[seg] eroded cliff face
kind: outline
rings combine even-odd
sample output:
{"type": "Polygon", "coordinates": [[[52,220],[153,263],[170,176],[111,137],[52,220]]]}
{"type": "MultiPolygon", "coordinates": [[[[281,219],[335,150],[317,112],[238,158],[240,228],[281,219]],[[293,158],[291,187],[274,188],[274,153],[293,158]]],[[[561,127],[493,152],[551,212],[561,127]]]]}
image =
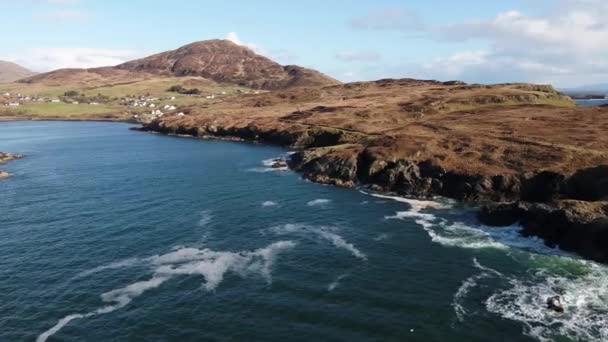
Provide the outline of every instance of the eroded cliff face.
{"type": "Polygon", "coordinates": [[[374,82],[278,92],[224,102],[207,108],[195,109],[186,117],[166,117],[144,126],[142,130],[170,134],[180,134],[203,138],[235,139],[268,143],[291,147],[296,151],[288,162],[290,167],[312,181],[344,187],[364,186],[379,192],[390,192],[413,197],[441,196],[482,205],[480,219],[487,224],[496,224],[508,217],[508,224],[519,222],[523,227],[523,234],[541,236],[551,245],[576,252],[591,259],[608,262],[601,249],[608,249],[608,242],[601,239],[608,230],[607,211],[594,211],[594,219],[587,222],[587,212],[608,199],[608,139],[605,134],[608,124],[608,111],[604,108],[574,108],[550,87],[517,84],[485,86],[410,80],[382,80],[374,82]],[[555,220],[562,222],[557,234],[545,226],[555,220]],[[580,203],[575,209],[564,207],[566,203],[580,203]],[[577,231],[592,232],[573,238],[577,231]],[[582,243],[592,238],[600,243],[582,243]],[[560,102],[559,106],[545,104],[552,101],[560,102]]]}

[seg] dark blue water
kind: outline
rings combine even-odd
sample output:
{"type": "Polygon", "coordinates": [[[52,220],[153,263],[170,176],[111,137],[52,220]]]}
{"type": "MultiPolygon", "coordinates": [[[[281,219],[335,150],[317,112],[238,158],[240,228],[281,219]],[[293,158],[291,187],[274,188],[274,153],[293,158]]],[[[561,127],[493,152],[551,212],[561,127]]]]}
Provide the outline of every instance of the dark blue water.
{"type": "Polygon", "coordinates": [[[218,340],[253,341],[379,341],[468,341],[601,340],[606,338],[608,281],[606,268],[549,250],[538,241],[518,238],[515,227],[497,230],[477,225],[472,211],[445,200],[425,202],[371,196],[356,190],[346,190],[307,182],[292,172],[268,170],[263,161],[288,152],[277,147],[176,138],[129,131],[127,124],[105,123],[16,122],[0,124],[0,150],[26,154],[28,158],[1,166],[14,175],[0,184],[0,341],[209,341],[218,340]],[[568,311],[561,316],[544,310],[545,297],[562,292],[568,311]]]}
{"type": "Polygon", "coordinates": [[[607,105],[608,103],[608,99],[595,99],[593,100],[575,100],[576,104],[579,106],[583,106],[587,107],[592,106],[598,106],[607,105]]]}

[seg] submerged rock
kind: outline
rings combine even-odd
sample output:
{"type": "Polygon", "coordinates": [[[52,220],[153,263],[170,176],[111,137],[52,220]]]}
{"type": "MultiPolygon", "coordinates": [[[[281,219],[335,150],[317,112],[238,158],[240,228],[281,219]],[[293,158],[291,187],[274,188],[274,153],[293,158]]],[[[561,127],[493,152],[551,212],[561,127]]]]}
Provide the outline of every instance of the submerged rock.
{"type": "Polygon", "coordinates": [[[559,313],[563,313],[565,311],[563,306],[561,302],[561,297],[559,296],[555,296],[548,298],[546,302],[547,306],[548,309],[559,313]]]}
{"type": "Polygon", "coordinates": [[[280,169],[289,167],[288,166],[286,160],[280,159],[275,159],[272,164],[271,167],[275,169],[280,169]]]}

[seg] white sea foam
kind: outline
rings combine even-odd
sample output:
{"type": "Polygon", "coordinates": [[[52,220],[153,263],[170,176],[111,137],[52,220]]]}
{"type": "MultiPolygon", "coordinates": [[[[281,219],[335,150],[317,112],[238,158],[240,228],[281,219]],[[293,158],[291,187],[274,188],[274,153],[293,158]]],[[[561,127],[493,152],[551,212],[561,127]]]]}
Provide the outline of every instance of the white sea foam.
{"type": "Polygon", "coordinates": [[[107,265],[100,266],[80,273],[73,278],[76,279],[85,277],[101,272],[108,270],[133,267],[141,264],[141,260],[137,258],[130,258],[127,259],[111,263],[107,265]]]}
{"type": "Polygon", "coordinates": [[[278,205],[279,204],[273,201],[266,201],[262,203],[262,207],[274,207],[278,205]]]}
{"type": "Polygon", "coordinates": [[[525,277],[508,279],[511,288],[494,294],[487,299],[486,304],[487,310],[497,314],[504,318],[520,322],[525,325],[525,333],[541,341],[553,341],[559,336],[578,341],[608,341],[608,269],[604,266],[578,260],[581,266],[587,268],[587,274],[582,276],[549,274],[546,269],[539,270],[525,277]],[[560,295],[565,309],[565,313],[556,313],[546,309],[546,299],[556,295],[560,295]]]}
{"type": "MultiPolygon", "coordinates": [[[[162,255],[158,255],[143,259],[130,259],[150,266],[153,271],[153,275],[150,279],[133,283],[121,288],[106,292],[101,295],[102,301],[110,304],[85,314],[72,314],[60,319],[56,325],[38,336],[37,342],[44,342],[72,321],[103,314],[107,314],[126,306],[134,299],[140,296],[146,291],[157,288],[174,277],[191,275],[203,277],[205,281],[203,285],[206,290],[214,290],[219,286],[227,272],[233,272],[242,276],[258,275],[264,278],[267,282],[271,282],[271,270],[276,257],[280,253],[294,247],[295,243],[288,241],[279,241],[268,246],[254,251],[233,252],[215,251],[209,249],[187,248],[181,248],[162,255]]],[[[108,264],[105,268],[97,268],[98,272],[110,268],[108,264]]]]}
{"type": "MultiPolygon", "coordinates": [[[[412,199],[396,196],[392,196],[376,194],[368,194],[377,198],[386,199],[408,204],[411,208],[412,211],[419,212],[426,209],[445,209],[450,208],[450,205],[446,203],[442,203],[437,201],[423,200],[412,199]]],[[[367,194],[367,193],[362,191],[362,193],[367,194]]]]}
{"type": "Polygon", "coordinates": [[[279,157],[268,159],[262,161],[263,168],[256,168],[250,169],[250,171],[259,172],[265,172],[282,171],[286,171],[290,168],[286,167],[278,167],[280,168],[273,167],[277,160],[282,160],[286,159],[283,156],[279,157]]]}
{"type": "Polygon", "coordinates": [[[350,275],[348,274],[343,274],[339,276],[333,281],[333,282],[328,285],[328,292],[332,292],[340,285],[342,280],[350,275]]]}
{"type": "Polygon", "coordinates": [[[280,235],[314,235],[332,243],[335,247],[346,250],[356,257],[367,261],[367,256],[362,252],[353,244],[348,242],[336,232],[339,230],[335,227],[327,226],[314,226],[302,224],[287,224],[270,228],[273,233],[280,235]]]}
{"type": "Polygon", "coordinates": [[[608,337],[608,267],[566,256],[542,256],[541,264],[533,259],[541,257],[530,254],[530,261],[537,265],[524,275],[507,275],[482,265],[474,258],[473,266],[481,272],[465,280],[454,296],[453,307],[457,317],[461,322],[470,313],[465,306],[465,300],[471,290],[477,287],[479,283],[491,278],[498,279],[507,287],[489,295],[484,303],[487,310],[509,320],[517,321],[523,325],[525,334],[540,341],[553,341],[559,338],[576,341],[606,341],[608,337]],[[563,314],[547,309],[546,299],[557,295],[561,296],[565,310],[563,314]]]}
{"type": "Polygon", "coordinates": [[[319,206],[323,206],[328,204],[332,201],[328,199],[316,199],[308,202],[307,201],[307,205],[312,207],[319,206]]]}
{"type": "Polygon", "coordinates": [[[495,276],[502,277],[503,275],[499,272],[487,267],[481,265],[475,257],[473,260],[473,266],[481,270],[481,272],[468,278],[462,282],[462,284],[455,294],[453,298],[452,306],[459,321],[463,321],[468,312],[464,305],[464,301],[469,293],[472,289],[478,286],[478,282],[483,279],[488,278],[495,276]]]}
{"type": "Polygon", "coordinates": [[[201,216],[198,223],[199,227],[203,227],[207,225],[211,222],[212,218],[211,211],[209,210],[203,210],[205,211],[201,211],[200,216],[201,216]]]}

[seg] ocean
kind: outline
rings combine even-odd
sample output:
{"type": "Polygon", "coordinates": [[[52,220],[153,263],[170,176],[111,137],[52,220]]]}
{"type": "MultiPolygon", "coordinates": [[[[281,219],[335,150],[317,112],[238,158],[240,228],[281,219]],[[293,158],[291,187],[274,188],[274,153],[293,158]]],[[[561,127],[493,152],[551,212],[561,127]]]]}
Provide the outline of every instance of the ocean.
{"type": "Polygon", "coordinates": [[[0,122],[0,151],[27,154],[26,158],[1,166],[13,175],[0,183],[0,341],[446,341],[600,341],[608,339],[608,268],[544,246],[541,240],[520,238],[517,227],[491,228],[478,224],[474,208],[444,198],[422,201],[369,193],[364,189],[344,189],[312,183],[287,170],[270,169],[269,160],[290,152],[278,147],[243,143],[179,138],[129,131],[130,124],[91,122],[0,122]],[[567,311],[562,315],[545,309],[547,297],[561,294],[567,311]]]}

